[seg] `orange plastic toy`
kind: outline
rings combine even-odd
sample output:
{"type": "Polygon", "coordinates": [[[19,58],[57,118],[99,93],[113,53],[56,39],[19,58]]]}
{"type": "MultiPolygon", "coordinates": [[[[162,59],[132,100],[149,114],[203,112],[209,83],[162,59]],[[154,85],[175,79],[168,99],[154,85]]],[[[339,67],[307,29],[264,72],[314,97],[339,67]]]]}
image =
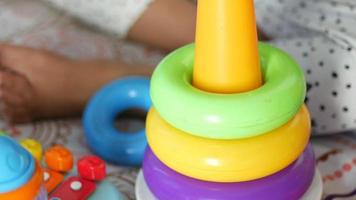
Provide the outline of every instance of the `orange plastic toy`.
{"type": "Polygon", "coordinates": [[[45,162],[49,168],[55,171],[63,172],[67,172],[71,170],[73,166],[73,156],[70,150],[65,147],[58,145],[56,145],[46,150],[45,155],[45,162]]]}
{"type": "Polygon", "coordinates": [[[45,187],[48,193],[48,194],[52,192],[63,180],[64,179],[64,175],[55,171],[48,169],[44,169],[44,177],[45,187]]]}
{"type": "Polygon", "coordinates": [[[262,78],[260,68],[258,50],[258,42],[255,18],[253,1],[231,0],[204,0],[204,3],[198,3],[198,8],[195,59],[193,81],[194,86],[205,91],[216,93],[233,93],[249,91],[258,88],[262,83],[262,78]]]}

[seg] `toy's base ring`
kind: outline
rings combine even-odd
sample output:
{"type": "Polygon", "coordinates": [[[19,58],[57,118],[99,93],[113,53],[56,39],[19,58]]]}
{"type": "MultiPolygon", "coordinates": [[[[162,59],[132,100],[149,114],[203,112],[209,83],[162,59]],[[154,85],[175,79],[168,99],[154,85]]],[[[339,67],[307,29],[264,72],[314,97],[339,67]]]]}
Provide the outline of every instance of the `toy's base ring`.
{"type": "Polygon", "coordinates": [[[135,191],[136,199],[139,200],[157,200],[154,196],[153,194],[148,187],[148,186],[144,178],[142,170],[141,169],[137,177],[135,185],[135,191]]]}
{"type": "MultiPolygon", "coordinates": [[[[307,192],[306,192],[300,200],[320,200],[322,196],[322,179],[319,171],[317,169],[314,177],[313,181],[307,192]]],[[[146,182],[144,178],[142,170],[141,170],[138,175],[137,179],[136,180],[135,191],[137,200],[157,200],[157,199],[152,193],[148,187],[146,182]]]]}
{"type": "Polygon", "coordinates": [[[320,173],[318,169],[316,169],[315,174],[313,181],[311,185],[307,191],[300,200],[319,200],[322,198],[323,186],[322,178],[320,173]]]}

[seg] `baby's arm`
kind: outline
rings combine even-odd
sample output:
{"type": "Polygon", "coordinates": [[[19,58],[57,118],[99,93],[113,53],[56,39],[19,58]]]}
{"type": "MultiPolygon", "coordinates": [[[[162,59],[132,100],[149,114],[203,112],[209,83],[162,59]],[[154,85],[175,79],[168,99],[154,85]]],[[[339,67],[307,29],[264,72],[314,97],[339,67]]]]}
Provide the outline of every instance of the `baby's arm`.
{"type": "Polygon", "coordinates": [[[155,0],[155,2],[148,8],[134,25],[129,32],[128,37],[133,40],[137,41],[166,50],[173,50],[183,45],[194,41],[195,29],[196,8],[195,4],[185,0],[155,0]]]}
{"type": "Polygon", "coordinates": [[[196,8],[195,4],[185,0],[138,0],[134,1],[130,0],[95,0],[91,1],[83,0],[42,0],[50,3],[56,7],[76,17],[89,24],[93,25],[98,28],[119,38],[127,37],[132,40],[136,41],[165,50],[171,50],[190,42],[194,40],[195,24],[196,8]]]}
{"type": "MultiPolygon", "coordinates": [[[[161,49],[172,50],[185,44],[194,41],[195,30],[196,12],[197,12],[194,0],[186,1],[188,0],[156,0],[139,19],[133,26],[129,32],[128,37],[134,40],[139,41],[152,46],[160,47],[161,49]]],[[[258,28],[259,40],[268,40],[268,36],[258,28]]]]}
{"type": "Polygon", "coordinates": [[[92,1],[84,0],[42,0],[56,8],[61,10],[81,20],[81,21],[94,26],[100,29],[117,37],[121,38],[125,37],[129,29],[141,15],[146,9],[155,0],[90,0],[92,1]]]}
{"type": "MultiPolygon", "coordinates": [[[[194,41],[196,14],[196,6],[193,0],[155,0],[155,2],[150,6],[133,26],[129,32],[128,37],[136,41],[142,42],[149,45],[158,47],[167,50],[173,50],[183,45],[194,41]]],[[[267,40],[268,38],[266,34],[259,30],[259,40],[267,40]]]]}

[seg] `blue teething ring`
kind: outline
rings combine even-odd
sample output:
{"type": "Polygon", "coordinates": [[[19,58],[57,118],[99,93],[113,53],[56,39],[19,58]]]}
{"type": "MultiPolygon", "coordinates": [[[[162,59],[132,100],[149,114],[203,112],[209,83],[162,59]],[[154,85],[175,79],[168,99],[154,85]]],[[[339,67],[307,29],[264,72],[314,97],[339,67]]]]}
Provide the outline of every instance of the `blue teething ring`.
{"type": "Polygon", "coordinates": [[[113,82],[103,87],[90,101],[85,111],[83,119],[85,135],[89,146],[94,152],[105,160],[112,163],[129,166],[136,166],[141,164],[143,159],[145,150],[147,143],[145,135],[145,129],[130,134],[118,131],[114,125],[115,119],[118,114],[129,109],[136,108],[142,109],[148,111],[151,106],[151,102],[149,94],[150,81],[146,78],[138,77],[131,77],[129,78],[121,79],[113,82]]]}

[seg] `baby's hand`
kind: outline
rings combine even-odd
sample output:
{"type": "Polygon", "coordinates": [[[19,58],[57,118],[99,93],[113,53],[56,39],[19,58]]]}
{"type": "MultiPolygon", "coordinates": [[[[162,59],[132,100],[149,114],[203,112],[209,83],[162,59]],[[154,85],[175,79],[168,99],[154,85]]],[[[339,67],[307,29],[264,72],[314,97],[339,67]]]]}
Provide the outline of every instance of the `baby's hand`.
{"type": "Polygon", "coordinates": [[[32,105],[30,100],[32,99],[33,95],[31,86],[28,81],[25,77],[17,73],[6,70],[0,70],[0,115],[5,121],[10,122],[21,122],[30,121],[31,117],[32,105]]]}

